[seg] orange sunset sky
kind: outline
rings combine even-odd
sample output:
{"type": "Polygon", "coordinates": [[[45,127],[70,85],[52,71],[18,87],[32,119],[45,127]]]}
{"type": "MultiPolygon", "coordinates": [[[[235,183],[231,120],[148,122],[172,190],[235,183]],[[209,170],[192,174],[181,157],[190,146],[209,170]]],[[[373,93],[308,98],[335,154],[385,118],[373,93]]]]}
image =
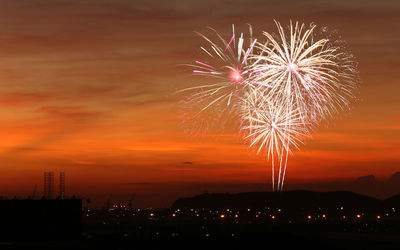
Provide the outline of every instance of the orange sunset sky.
{"type": "Polygon", "coordinates": [[[290,1],[266,0],[141,1],[129,0],[68,1],[48,0],[1,0],[0,8],[0,196],[30,195],[36,183],[40,194],[44,171],[66,171],[67,193],[102,200],[112,193],[116,200],[127,200],[134,193],[138,206],[167,206],[177,197],[209,191],[237,192],[250,190],[254,187],[269,189],[270,172],[264,156],[258,156],[244,144],[234,130],[227,129],[222,135],[208,131],[202,136],[191,137],[181,129],[179,114],[181,96],[174,94],[176,90],[186,87],[194,80],[189,69],[177,65],[196,60],[203,42],[193,31],[205,32],[207,26],[212,26],[228,39],[233,22],[240,31],[246,32],[246,23],[252,23],[256,35],[260,37],[263,30],[274,30],[273,18],[287,25],[290,19],[326,26],[339,32],[357,58],[362,82],[358,101],[351,114],[346,114],[326,128],[321,129],[297,152],[290,158],[286,178],[286,183],[321,182],[335,180],[347,180],[370,174],[383,179],[400,170],[400,0],[374,1],[370,0],[290,1]]]}

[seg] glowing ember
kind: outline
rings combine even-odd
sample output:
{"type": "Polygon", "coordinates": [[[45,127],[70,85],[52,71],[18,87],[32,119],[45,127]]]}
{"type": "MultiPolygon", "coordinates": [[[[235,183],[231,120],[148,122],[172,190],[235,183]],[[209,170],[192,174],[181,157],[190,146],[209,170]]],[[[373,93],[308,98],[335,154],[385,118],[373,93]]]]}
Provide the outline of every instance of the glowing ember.
{"type": "Polygon", "coordinates": [[[238,69],[232,69],[229,74],[229,77],[233,83],[238,83],[242,81],[243,81],[243,77],[241,73],[238,69]]]}

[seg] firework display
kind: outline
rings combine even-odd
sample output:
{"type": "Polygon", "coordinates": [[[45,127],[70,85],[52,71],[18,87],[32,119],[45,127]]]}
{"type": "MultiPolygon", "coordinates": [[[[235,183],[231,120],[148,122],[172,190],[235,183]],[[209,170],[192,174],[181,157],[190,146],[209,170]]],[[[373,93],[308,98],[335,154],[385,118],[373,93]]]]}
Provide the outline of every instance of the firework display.
{"type": "Polygon", "coordinates": [[[209,57],[207,61],[196,61],[188,66],[194,67],[192,74],[215,78],[215,82],[204,85],[200,84],[181,90],[192,94],[188,97],[190,103],[200,107],[196,116],[209,109],[214,109],[221,115],[229,114],[227,118],[238,118],[241,125],[241,131],[245,132],[244,138],[249,141],[249,146],[257,148],[257,153],[264,152],[271,163],[272,171],[272,190],[282,190],[284,182],[288,157],[291,152],[299,147],[322,123],[338,116],[341,112],[349,109],[354,99],[354,93],[358,86],[359,79],[356,62],[341,41],[330,36],[324,28],[322,32],[317,31],[317,25],[311,25],[307,28],[305,24],[291,23],[284,29],[280,23],[275,22],[278,31],[277,35],[267,32],[263,32],[264,42],[253,39],[251,25],[249,29],[248,47],[244,46],[245,40],[242,32],[237,39],[233,25],[233,33],[229,40],[225,40],[214,30],[218,43],[199,33],[209,45],[200,49],[209,57]]]}
{"type": "Polygon", "coordinates": [[[272,171],[272,190],[281,189],[283,185],[283,179],[286,168],[287,158],[290,148],[298,148],[308,133],[298,109],[292,108],[290,103],[275,103],[260,91],[256,89],[247,93],[243,100],[242,113],[243,125],[241,129],[248,130],[248,134],[245,138],[250,140],[250,146],[257,146],[257,154],[265,148],[268,158],[271,159],[272,171]],[[279,160],[279,170],[277,184],[275,188],[275,160],[279,160]],[[285,158],[283,163],[283,158],[285,158]]]}
{"type": "MultiPolygon", "coordinates": [[[[206,45],[201,47],[202,60],[196,60],[191,64],[185,65],[192,68],[192,72],[194,76],[205,77],[215,81],[207,84],[202,83],[183,89],[177,92],[188,93],[181,106],[185,109],[182,116],[183,120],[189,124],[195,124],[201,128],[208,128],[214,125],[224,125],[230,118],[234,119],[237,118],[238,111],[241,98],[251,85],[249,78],[251,72],[249,70],[254,64],[254,60],[249,57],[254,54],[253,50],[257,40],[252,38],[252,27],[249,25],[247,37],[241,32],[239,36],[235,32],[235,26],[232,24],[232,35],[226,40],[214,29],[208,28],[212,35],[216,37],[216,41],[213,41],[202,33],[194,32],[206,42],[206,45]]],[[[193,126],[189,128],[194,130],[193,126]]]]}
{"type": "Polygon", "coordinates": [[[263,44],[257,44],[261,50],[266,52],[265,55],[253,55],[260,62],[253,66],[251,70],[253,74],[252,82],[261,82],[264,88],[262,90],[269,99],[287,103],[299,109],[300,115],[305,122],[312,126],[318,125],[321,120],[331,118],[344,108],[349,106],[349,102],[352,98],[354,90],[357,86],[357,78],[353,77],[356,72],[354,63],[349,62],[350,56],[346,56],[342,48],[334,45],[329,39],[325,38],[318,39],[314,31],[317,27],[313,25],[307,30],[304,24],[300,25],[297,23],[294,25],[290,24],[287,33],[280,24],[276,23],[279,33],[277,38],[266,32],[262,32],[267,39],[267,43],[263,44]]]}

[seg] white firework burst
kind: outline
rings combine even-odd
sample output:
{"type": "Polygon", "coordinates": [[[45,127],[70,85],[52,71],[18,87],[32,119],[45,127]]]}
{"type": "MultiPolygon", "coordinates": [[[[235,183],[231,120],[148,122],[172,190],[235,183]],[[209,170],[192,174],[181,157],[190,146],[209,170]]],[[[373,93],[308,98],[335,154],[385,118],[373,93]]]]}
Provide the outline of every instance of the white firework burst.
{"type": "Polygon", "coordinates": [[[262,32],[267,39],[265,44],[257,43],[256,47],[262,50],[264,54],[256,54],[250,57],[259,63],[252,65],[252,81],[259,84],[269,99],[277,103],[288,103],[290,107],[299,108],[302,119],[312,127],[317,127],[321,121],[332,117],[345,107],[349,106],[350,101],[357,86],[356,70],[351,56],[347,55],[339,46],[335,46],[328,38],[317,39],[316,26],[312,24],[308,30],[303,23],[290,24],[286,32],[280,23],[276,22],[279,34],[276,38],[268,32],[262,32]]]}
{"type": "Polygon", "coordinates": [[[288,103],[275,103],[268,98],[264,92],[255,89],[248,92],[244,97],[242,103],[242,130],[247,132],[245,138],[250,140],[250,147],[257,147],[257,153],[259,153],[264,149],[268,157],[272,164],[272,186],[275,190],[275,179],[274,181],[275,171],[274,167],[276,159],[279,162],[279,172],[278,176],[277,189],[281,189],[286,168],[288,154],[291,152],[291,148],[298,148],[303,142],[308,135],[308,131],[302,119],[299,110],[288,106],[288,103]],[[285,155],[286,157],[284,164],[282,161],[285,155]]]}
{"type": "Polygon", "coordinates": [[[338,115],[342,111],[349,108],[359,83],[357,67],[354,57],[347,49],[342,40],[338,39],[327,33],[325,28],[318,31],[316,25],[311,25],[307,28],[305,24],[291,23],[286,30],[280,23],[275,22],[278,30],[277,36],[263,31],[266,41],[261,43],[252,37],[252,29],[249,25],[249,37],[245,39],[243,33],[236,38],[234,26],[231,38],[226,40],[212,28],[217,41],[215,41],[197,32],[208,44],[200,49],[205,53],[207,59],[188,65],[194,69],[192,74],[213,79],[206,84],[197,84],[178,92],[189,92],[184,106],[197,111],[185,113],[185,119],[192,121],[197,125],[204,124],[208,127],[211,122],[221,125],[230,118],[240,118],[242,131],[247,131],[246,139],[250,141],[250,147],[257,147],[257,153],[265,152],[272,164],[272,189],[282,190],[285,177],[288,156],[293,150],[298,148],[311,133],[323,123],[338,115]],[[275,185],[275,165],[279,165],[278,179],[275,185]]]}

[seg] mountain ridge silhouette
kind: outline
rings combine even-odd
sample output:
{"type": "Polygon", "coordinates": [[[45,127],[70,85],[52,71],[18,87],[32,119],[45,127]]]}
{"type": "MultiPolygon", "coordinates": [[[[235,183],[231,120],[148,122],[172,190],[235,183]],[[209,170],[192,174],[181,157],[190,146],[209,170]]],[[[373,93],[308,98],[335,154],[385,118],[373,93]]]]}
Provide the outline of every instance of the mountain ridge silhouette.
{"type": "Polygon", "coordinates": [[[344,190],[349,191],[360,194],[375,197],[381,199],[385,199],[391,197],[400,193],[400,170],[391,175],[388,179],[382,180],[376,179],[374,175],[371,174],[369,175],[359,177],[352,181],[338,181],[324,182],[314,183],[292,184],[286,184],[285,187],[286,190],[306,190],[317,191],[330,192],[340,190],[344,190]]]}
{"type": "Polygon", "coordinates": [[[312,211],[318,209],[325,211],[334,211],[340,209],[346,209],[346,211],[360,211],[377,212],[393,206],[400,208],[400,194],[396,195],[384,200],[347,191],[323,192],[316,192],[305,190],[293,190],[295,191],[271,192],[251,192],[231,194],[227,193],[206,193],[190,197],[182,198],[178,199],[173,203],[172,208],[201,208],[224,209],[252,209],[256,208],[259,209],[267,207],[271,209],[280,208],[287,210],[293,210],[293,212],[306,211],[312,211]]]}

